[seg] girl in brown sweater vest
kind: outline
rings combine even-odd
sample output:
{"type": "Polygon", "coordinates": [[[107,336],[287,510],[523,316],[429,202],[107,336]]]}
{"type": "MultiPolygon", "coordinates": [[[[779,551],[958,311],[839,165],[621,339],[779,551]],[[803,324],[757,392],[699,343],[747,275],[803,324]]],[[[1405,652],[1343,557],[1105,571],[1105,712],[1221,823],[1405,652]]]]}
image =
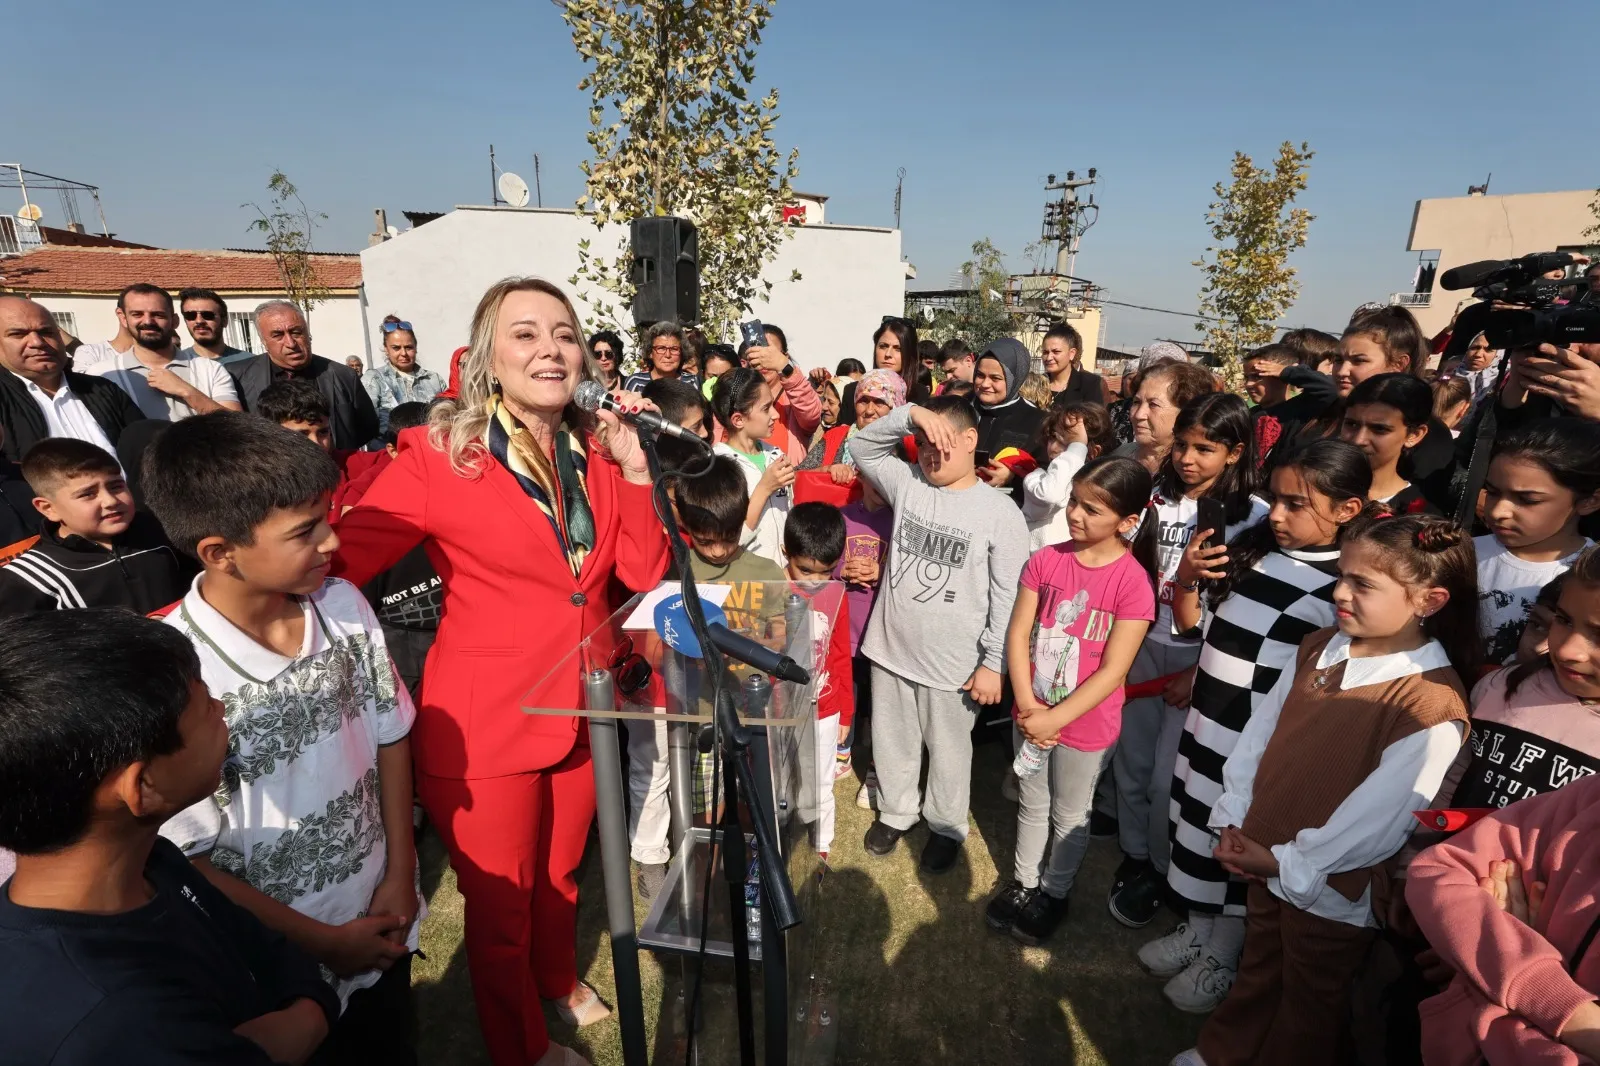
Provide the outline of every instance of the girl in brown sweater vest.
{"type": "Polygon", "coordinates": [[[1442,519],[1410,515],[1352,523],[1342,541],[1334,600],[1338,628],[1316,632],[1301,644],[1295,670],[1286,670],[1247,725],[1224,768],[1223,793],[1213,807],[1210,825],[1221,834],[1214,854],[1229,871],[1250,879],[1245,947],[1233,989],[1202,1030],[1198,1047],[1178,1055],[1173,1066],[1317,1066],[1340,1061],[1352,981],[1367,954],[1388,887],[1388,864],[1415,825],[1411,812],[1429,804],[1461,746],[1468,708],[1460,676],[1471,676],[1480,655],[1474,557],[1471,542],[1458,527],[1442,519]]]}

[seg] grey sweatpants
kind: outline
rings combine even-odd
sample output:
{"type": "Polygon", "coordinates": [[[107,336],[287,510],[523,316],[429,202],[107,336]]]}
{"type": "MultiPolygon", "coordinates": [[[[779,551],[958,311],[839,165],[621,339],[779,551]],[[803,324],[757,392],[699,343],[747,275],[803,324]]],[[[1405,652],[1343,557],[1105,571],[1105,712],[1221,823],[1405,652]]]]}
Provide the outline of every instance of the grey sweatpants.
{"type": "MultiPolygon", "coordinates": [[[[1018,814],[1014,877],[1028,888],[1041,887],[1049,895],[1059,899],[1068,896],[1089,844],[1089,821],[1098,777],[1110,760],[1111,750],[1084,752],[1059,743],[1048,751],[1044,767],[1034,774],[1019,780],[1020,800],[1018,814]]],[[[1014,750],[1020,750],[1025,738],[1014,725],[1014,750]]]]}
{"type": "Polygon", "coordinates": [[[872,669],[872,748],[879,789],[880,821],[894,829],[910,830],[921,815],[932,832],[963,841],[968,831],[972,751],[971,732],[978,707],[964,692],[934,689],[912,682],[874,663],[872,669]],[[919,780],[923,748],[929,753],[926,798],[919,796],[919,780]]]}
{"type": "MultiPolygon", "coordinates": [[[[1120,848],[1128,858],[1148,861],[1164,876],[1170,863],[1169,823],[1171,783],[1188,709],[1168,706],[1160,695],[1126,702],[1123,709],[1122,729],[1113,762],[1118,800],[1118,829],[1120,848]]],[[[1145,639],[1126,679],[1132,684],[1188,669],[1198,661],[1201,645],[1173,646],[1145,639]]]]}

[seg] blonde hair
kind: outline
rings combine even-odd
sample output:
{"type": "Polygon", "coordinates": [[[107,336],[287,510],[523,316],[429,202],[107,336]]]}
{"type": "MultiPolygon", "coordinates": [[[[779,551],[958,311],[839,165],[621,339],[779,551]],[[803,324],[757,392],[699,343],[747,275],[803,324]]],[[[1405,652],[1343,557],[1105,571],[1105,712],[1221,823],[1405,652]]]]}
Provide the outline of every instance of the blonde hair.
{"type": "MultiPolygon", "coordinates": [[[[489,419],[488,400],[499,389],[493,373],[495,327],[503,300],[512,292],[537,292],[553,297],[563,305],[576,331],[582,355],[581,380],[600,380],[599,369],[578,326],[578,317],[571,301],[562,289],[550,282],[534,277],[507,277],[491,285],[480,300],[472,316],[468,346],[459,366],[459,391],[455,403],[436,406],[429,417],[429,443],[448,454],[453,469],[462,476],[475,477],[481,474],[489,457],[486,441],[489,419]]],[[[595,418],[569,402],[562,415],[570,428],[583,433],[594,430],[595,418]]]]}
{"type": "Polygon", "coordinates": [[[1049,381],[1044,375],[1031,371],[1026,377],[1018,393],[1023,400],[1042,410],[1050,409],[1054,398],[1049,386],[1049,381]]]}

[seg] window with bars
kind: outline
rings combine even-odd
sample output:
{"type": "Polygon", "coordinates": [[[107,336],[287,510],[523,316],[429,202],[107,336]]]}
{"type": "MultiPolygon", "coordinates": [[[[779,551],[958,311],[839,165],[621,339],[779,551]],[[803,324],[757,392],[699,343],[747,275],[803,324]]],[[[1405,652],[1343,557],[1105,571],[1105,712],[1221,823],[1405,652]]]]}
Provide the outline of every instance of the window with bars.
{"type": "Polygon", "coordinates": [[[75,312],[52,311],[51,314],[56,326],[61,330],[75,338],[83,339],[79,336],[75,312]]]}
{"type": "Polygon", "coordinates": [[[247,312],[230,312],[224,334],[224,341],[233,347],[257,353],[265,351],[255,330],[253,315],[247,312]]]}

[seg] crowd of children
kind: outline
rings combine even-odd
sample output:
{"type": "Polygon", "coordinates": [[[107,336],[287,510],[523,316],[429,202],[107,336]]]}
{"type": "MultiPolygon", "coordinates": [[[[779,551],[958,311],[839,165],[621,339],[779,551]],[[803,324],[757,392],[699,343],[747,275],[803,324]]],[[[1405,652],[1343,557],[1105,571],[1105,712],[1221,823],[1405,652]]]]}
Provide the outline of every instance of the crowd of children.
{"type": "MultiPolygon", "coordinates": [[[[715,446],[711,455],[664,437],[661,450],[694,581],[782,593],[729,595],[740,626],[779,629],[791,594],[812,606],[817,810],[802,812],[819,855],[834,850],[834,780],[856,774],[859,804],[876,812],[863,849],[882,858],[924,822],[918,867],[939,876],[961,861],[974,787],[973,754],[987,707],[1008,712],[1017,831],[1012,866],[981,911],[988,927],[1035,946],[1060,932],[1092,836],[1116,836],[1123,857],[1106,904],[1118,923],[1143,929],[1168,908],[1180,920],[1135,953],[1176,1009],[1210,1016],[1180,1065],[1365,1061],[1351,1034],[1367,984],[1384,1003],[1373,1040],[1394,1062],[1588,1061],[1600,1043],[1599,883],[1591,879],[1600,747],[1600,552],[1586,534],[1600,506],[1600,424],[1574,416],[1531,420],[1496,439],[1470,530],[1446,518],[1468,485],[1453,432],[1501,401],[1481,355],[1429,382],[1427,343],[1404,311],[1358,312],[1341,339],[1301,330],[1244,361],[1246,403],[1192,363],[1155,357],[1126,383],[1126,433],[1106,407],[1050,384],[1075,381],[1076,335],[1055,331],[1045,393],[1028,391],[1026,352],[1014,341],[921,354],[914,327],[896,318],[874,334],[875,363],[796,383],[781,329],[740,353],[688,344],[693,331],[652,329],[658,357],[636,383],[666,418],[715,446]],[[935,389],[915,364],[946,355],[957,374],[935,389]],[[672,347],[704,371],[685,381],[672,347]]],[[[446,580],[419,549],[362,589],[328,576],[341,518],[385,472],[399,432],[427,421],[427,404],[397,404],[372,450],[334,452],[326,399],[293,379],[265,389],[251,414],[217,412],[177,421],[146,440],[136,467],[88,442],[50,437],[29,448],[5,493],[18,529],[38,531],[0,570],[0,846],[18,857],[0,904],[1,1000],[26,1018],[21,1061],[96,1062],[131,1038],[178,1061],[410,1062],[409,976],[422,910],[415,853],[410,728],[446,580]],[[117,970],[114,945],[146,937],[181,943],[155,976],[117,970]]],[[[661,892],[668,863],[667,739],[660,721],[628,723],[630,838],[641,896],[661,892]]],[[[619,371],[621,338],[602,341],[619,371]]]]}

